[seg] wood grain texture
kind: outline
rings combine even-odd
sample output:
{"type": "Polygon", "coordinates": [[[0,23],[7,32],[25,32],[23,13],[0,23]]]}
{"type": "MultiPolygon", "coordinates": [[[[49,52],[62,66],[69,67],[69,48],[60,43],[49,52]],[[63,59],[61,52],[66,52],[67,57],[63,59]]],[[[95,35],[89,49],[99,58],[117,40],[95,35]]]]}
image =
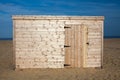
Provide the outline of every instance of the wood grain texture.
{"type": "Polygon", "coordinates": [[[15,58],[16,68],[63,68],[65,63],[70,65],[69,67],[99,67],[103,65],[103,19],[105,18],[98,16],[100,17],[90,16],[82,16],[84,17],[76,16],[13,16],[13,22],[14,30],[13,34],[14,56],[15,58]],[[64,45],[71,46],[69,47],[64,48],[64,45]],[[65,26],[71,28],[65,29],[64,28],[65,26]],[[90,44],[85,44],[88,43],[90,44]]]}
{"type": "MultiPolygon", "coordinates": [[[[89,28],[89,25],[83,24],[76,25],[74,24],[70,24],[66,26],[72,27],[71,28],[71,32],[70,30],[69,32],[67,28],[66,32],[70,33],[69,34],[68,33],[66,37],[67,39],[68,37],[67,42],[71,41],[71,50],[72,52],[69,52],[69,51],[70,48],[66,48],[68,49],[67,56],[64,56],[68,58],[69,58],[68,56],[70,56],[70,54],[68,53],[72,53],[71,54],[71,58],[67,60],[70,60],[71,61],[70,65],[72,66],[70,67],[88,67],[89,65],[89,68],[91,64],[97,64],[97,62],[94,62],[101,58],[100,53],[101,55],[101,35],[102,33],[98,31],[96,34],[96,31],[90,32],[92,31],[88,30],[92,28],[89,28]],[[73,38],[69,39],[70,35],[73,38]]],[[[99,28],[94,28],[97,30],[102,27],[97,27],[99,28]]],[[[92,65],[91,67],[93,67],[92,65]]],[[[100,61],[99,62],[100,64],[100,61]]]]}

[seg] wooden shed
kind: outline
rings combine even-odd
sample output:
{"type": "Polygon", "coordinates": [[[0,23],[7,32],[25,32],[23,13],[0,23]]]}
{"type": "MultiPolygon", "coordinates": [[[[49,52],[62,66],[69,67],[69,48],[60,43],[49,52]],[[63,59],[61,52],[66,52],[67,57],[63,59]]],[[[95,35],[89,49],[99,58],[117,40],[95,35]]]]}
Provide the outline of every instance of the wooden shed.
{"type": "Polygon", "coordinates": [[[57,68],[72,67],[84,68],[89,67],[101,67],[103,62],[103,27],[104,17],[102,16],[47,16],[29,15],[16,15],[12,17],[13,21],[14,30],[13,34],[14,38],[13,39],[14,51],[14,55],[15,65],[16,69],[23,68],[57,68]]]}

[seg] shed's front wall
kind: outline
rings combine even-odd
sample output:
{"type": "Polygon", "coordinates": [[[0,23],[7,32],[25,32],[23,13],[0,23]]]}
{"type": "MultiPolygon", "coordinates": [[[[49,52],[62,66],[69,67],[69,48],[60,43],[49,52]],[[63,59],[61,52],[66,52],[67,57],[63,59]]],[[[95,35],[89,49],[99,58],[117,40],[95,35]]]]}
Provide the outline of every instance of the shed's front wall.
{"type": "Polygon", "coordinates": [[[63,63],[64,65],[64,26],[62,25],[51,25],[54,23],[50,23],[49,25],[49,21],[45,20],[16,20],[14,21],[15,25],[14,27],[15,33],[15,46],[16,68],[62,68],[64,67],[63,63]]]}
{"type": "MultiPolygon", "coordinates": [[[[27,19],[27,16],[26,19],[18,19],[13,17],[14,21],[14,45],[16,61],[16,68],[62,68],[64,67],[65,59],[65,51],[64,47],[65,37],[64,33],[65,31],[64,26],[70,24],[78,24],[82,25],[87,26],[88,30],[88,39],[87,39],[89,43],[87,50],[87,53],[84,55],[86,55],[84,59],[84,67],[99,67],[101,66],[102,58],[102,47],[103,39],[102,41],[103,35],[103,20],[95,19],[89,20],[85,19],[80,19],[74,20],[76,19],[71,20],[67,19],[39,19],[27,19]]],[[[18,18],[20,18],[19,15],[18,18]]]]}

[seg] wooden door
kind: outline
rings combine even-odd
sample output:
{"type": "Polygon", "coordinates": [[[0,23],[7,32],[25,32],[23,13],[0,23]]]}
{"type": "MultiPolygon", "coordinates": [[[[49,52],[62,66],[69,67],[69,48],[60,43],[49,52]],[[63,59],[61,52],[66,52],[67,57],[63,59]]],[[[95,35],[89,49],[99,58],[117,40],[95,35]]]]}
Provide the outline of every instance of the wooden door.
{"type": "Polygon", "coordinates": [[[68,67],[84,67],[86,63],[86,58],[85,58],[87,55],[87,45],[90,43],[87,43],[87,36],[88,32],[87,31],[87,27],[85,27],[85,26],[81,24],[77,25],[73,25],[73,24],[71,25],[66,25],[65,28],[65,47],[64,45],[65,49],[65,66],[68,67]]]}

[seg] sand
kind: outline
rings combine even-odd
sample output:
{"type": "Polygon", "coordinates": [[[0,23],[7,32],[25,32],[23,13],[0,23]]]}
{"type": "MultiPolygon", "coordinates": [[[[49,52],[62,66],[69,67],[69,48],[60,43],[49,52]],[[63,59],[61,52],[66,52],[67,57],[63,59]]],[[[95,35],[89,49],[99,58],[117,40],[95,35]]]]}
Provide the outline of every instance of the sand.
{"type": "Polygon", "coordinates": [[[0,80],[120,80],[120,39],[105,39],[104,42],[104,58],[103,69],[96,69],[88,68],[90,69],[73,68],[65,69],[67,68],[61,69],[26,69],[21,71],[19,70],[16,71],[14,70],[13,59],[12,41],[7,40],[5,41],[0,41],[0,80]]]}

